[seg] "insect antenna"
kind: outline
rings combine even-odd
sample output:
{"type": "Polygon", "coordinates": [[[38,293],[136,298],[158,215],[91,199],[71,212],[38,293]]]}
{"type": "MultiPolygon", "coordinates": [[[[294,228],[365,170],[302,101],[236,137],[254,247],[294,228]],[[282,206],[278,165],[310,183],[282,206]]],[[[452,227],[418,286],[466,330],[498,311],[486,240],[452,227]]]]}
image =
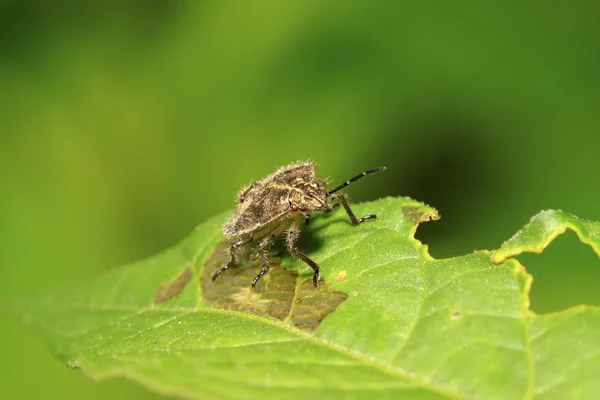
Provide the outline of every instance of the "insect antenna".
{"type": "Polygon", "coordinates": [[[336,187],[330,191],[327,192],[327,196],[329,196],[334,193],[349,185],[349,184],[358,180],[367,175],[373,174],[382,171],[386,169],[386,167],[378,167],[363,172],[355,176],[343,183],[336,187]]]}

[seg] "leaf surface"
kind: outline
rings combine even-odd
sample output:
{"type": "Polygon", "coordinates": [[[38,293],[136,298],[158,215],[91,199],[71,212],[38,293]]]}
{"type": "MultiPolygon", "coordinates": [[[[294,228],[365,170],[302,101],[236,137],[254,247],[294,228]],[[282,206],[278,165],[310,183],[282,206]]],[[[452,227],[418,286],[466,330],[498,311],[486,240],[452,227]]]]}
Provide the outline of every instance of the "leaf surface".
{"type": "Polygon", "coordinates": [[[379,219],[354,227],[342,210],[316,218],[298,245],[321,266],[323,280],[318,290],[309,285],[313,270],[285,256],[280,264],[275,256],[271,271],[254,292],[249,284],[258,267],[251,257],[244,258],[243,267],[227,271],[216,283],[209,278],[224,258],[221,227],[229,214],[220,215],[199,226],[193,233],[176,246],[156,256],[114,270],[87,285],[63,288],[18,302],[14,309],[44,334],[58,357],[96,380],[121,375],[161,393],[196,399],[294,399],[317,398],[392,399],[594,399],[600,391],[600,314],[598,307],[583,306],[548,315],[536,315],[528,310],[531,278],[513,256],[523,251],[539,251],[567,227],[575,230],[582,240],[600,252],[600,225],[553,210],[541,213],[496,252],[481,251],[450,259],[434,260],[414,235],[418,223],[437,218],[436,210],[408,198],[388,198],[352,206],[358,215],[376,213],[379,219]]]}

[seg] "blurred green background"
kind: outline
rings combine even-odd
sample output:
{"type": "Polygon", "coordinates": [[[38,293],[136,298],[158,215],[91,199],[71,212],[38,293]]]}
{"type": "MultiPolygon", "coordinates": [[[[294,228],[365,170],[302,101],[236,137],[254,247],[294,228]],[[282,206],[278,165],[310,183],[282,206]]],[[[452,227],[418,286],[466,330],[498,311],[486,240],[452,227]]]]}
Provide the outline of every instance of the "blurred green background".
{"type": "MultiPolygon", "coordinates": [[[[474,2],[345,2],[298,1],[276,2],[177,2],[157,1],[92,4],[0,1],[0,267],[0,301],[4,302],[66,282],[84,282],[117,265],[149,256],[180,240],[200,222],[233,206],[234,193],[243,185],[295,160],[313,158],[321,175],[337,183],[367,168],[386,164],[388,171],[355,185],[347,191],[354,202],[386,196],[409,196],[439,208],[442,220],[422,226],[417,237],[429,245],[432,256],[447,257],[497,247],[541,209],[559,208],[589,219],[599,220],[600,122],[600,2],[553,3],[510,1],[494,7],[474,2]]],[[[149,399],[158,397],[122,379],[96,384],[52,358],[43,341],[11,319],[2,317],[0,398],[149,399]]],[[[531,306],[538,313],[559,310],[578,303],[600,304],[598,257],[569,232],[542,254],[519,257],[535,278],[531,306]]]]}

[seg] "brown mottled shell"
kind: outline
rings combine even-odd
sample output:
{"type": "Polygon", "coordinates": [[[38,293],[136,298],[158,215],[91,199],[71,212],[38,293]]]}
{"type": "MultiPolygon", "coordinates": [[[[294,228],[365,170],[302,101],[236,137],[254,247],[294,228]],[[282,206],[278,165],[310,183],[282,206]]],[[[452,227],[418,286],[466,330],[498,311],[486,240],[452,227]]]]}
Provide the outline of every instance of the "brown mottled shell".
{"type": "Polygon", "coordinates": [[[287,214],[291,212],[288,200],[290,191],[297,181],[312,182],[315,177],[314,163],[309,161],[292,164],[282,167],[268,176],[243,188],[238,195],[237,208],[234,214],[226,223],[223,228],[223,233],[230,238],[249,234],[281,219],[287,214]]]}

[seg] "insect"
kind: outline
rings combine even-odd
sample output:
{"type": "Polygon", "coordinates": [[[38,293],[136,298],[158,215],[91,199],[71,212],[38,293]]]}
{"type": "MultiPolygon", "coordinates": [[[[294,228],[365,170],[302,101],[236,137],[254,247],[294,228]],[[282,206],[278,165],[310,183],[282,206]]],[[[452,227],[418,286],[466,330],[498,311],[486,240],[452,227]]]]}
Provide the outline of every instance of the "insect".
{"type": "Polygon", "coordinates": [[[255,288],[260,279],[269,271],[269,264],[266,252],[276,237],[287,230],[285,241],[287,249],[291,255],[302,260],[314,270],[313,285],[317,288],[321,270],[318,265],[297,248],[295,244],[300,232],[303,218],[308,225],[311,213],[321,211],[328,213],[341,203],[353,225],[358,225],[369,219],[375,219],[377,215],[367,215],[361,218],[356,217],[340,190],[367,175],[383,171],[385,167],[371,169],[355,176],[331,190],[327,190],[325,181],[315,179],[315,167],[312,161],[291,164],[280,168],[268,176],[243,188],[237,196],[237,207],[232,217],[224,224],[223,231],[224,235],[233,242],[229,248],[229,261],[216,271],[212,278],[213,282],[225,271],[236,264],[236,250],[258,239],[257,253],[262,265],[261,272],[252,280],[252,288],[255,288]]]}

